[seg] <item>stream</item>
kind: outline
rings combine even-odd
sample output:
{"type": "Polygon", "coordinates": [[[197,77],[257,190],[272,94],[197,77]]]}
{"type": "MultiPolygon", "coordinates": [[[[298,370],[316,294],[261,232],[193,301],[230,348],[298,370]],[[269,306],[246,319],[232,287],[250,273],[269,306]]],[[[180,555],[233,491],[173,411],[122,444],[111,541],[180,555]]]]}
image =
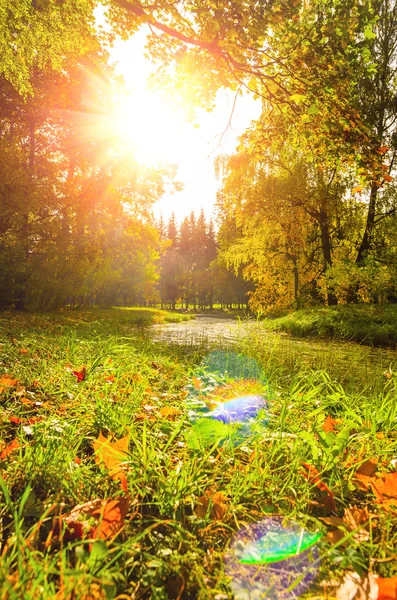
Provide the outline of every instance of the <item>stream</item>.
{"type": "Polygon", "coordinates": [[[249,352],[254,348],[267,362],[273,360],[290,368],[297,364],[310,368],[327,370],[331,374],[338,374],[337,380],[356,379],[369,383],[373,377],[386,379],[384,373],[390,370],[397,371],[397,351],[384,348],[376,348],[346,341],[321,340],[309,338],[297,338],[285,333],[268,332],[262,323],[253,320],[239,321],[229,316],[198,315],[195,320],[163,325],[154,325],[150,327],[150,336],[153,341],[186,346],[232,349],[237,346],[240,352],[249,352]]]}

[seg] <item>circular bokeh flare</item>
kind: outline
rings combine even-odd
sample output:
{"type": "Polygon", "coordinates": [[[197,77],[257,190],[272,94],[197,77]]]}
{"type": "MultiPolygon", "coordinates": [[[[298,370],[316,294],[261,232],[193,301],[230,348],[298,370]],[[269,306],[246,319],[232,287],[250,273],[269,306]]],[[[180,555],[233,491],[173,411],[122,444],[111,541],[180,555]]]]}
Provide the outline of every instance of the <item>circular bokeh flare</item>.
{"type": "Polygon", "coordinates": [[[273,517],[245,527],[236,535],[225,558],[225,572],[231,578],[230,586],[236,600],[258,600],[264,598],[290,600],[298,598],[308,589],[315,579],[317,571],[318,555],[316,545],[322,536],[322,533],[309,531],[294,521],[288,521],[279,517],[273,517]]]}

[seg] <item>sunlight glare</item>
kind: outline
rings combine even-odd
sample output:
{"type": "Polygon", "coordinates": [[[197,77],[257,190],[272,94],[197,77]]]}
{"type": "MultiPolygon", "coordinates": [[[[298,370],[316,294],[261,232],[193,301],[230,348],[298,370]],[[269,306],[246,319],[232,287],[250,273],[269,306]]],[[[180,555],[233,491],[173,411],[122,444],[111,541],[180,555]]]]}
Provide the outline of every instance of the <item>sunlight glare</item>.
{"type": "Polygon", "coordinates": [[[183,154],[186,135],[182,116],[154,92],[143,90],[121,96],[116,101],[115,110],[112,116],[113,134],[124,149],[133,153],[137,161],[148,166],[153,166],[158,163],[165,162],[179,162],[183,154]]]}

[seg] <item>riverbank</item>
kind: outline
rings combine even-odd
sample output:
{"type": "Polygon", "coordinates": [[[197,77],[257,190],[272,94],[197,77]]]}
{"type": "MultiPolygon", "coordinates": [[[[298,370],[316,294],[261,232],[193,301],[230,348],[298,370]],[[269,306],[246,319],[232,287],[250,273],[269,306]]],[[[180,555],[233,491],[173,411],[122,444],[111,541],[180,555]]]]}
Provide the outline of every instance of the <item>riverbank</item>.
{"type": "MultiPolygon", "coordinates": [[[[388,560],[397,544],[392,487],[382,503],[374,493],[383,481],[395,478],[396,438],[395,405],[396,378],[392,370],[385,376],[380,371],[376,393],[364,376],[347,390],[322,369],[296,362],[292,374],[275,343],[264,353],[259,336],[242,339],[242,345],[221,352],[216,346],[152,342],[145,327],[131,325],[134,311],[111,310],[105,311],[65,311],[54,315],[0,314],[0,587],[5,599],[104,598],[205,599],[232,600],[231,584],[238,579],[228,552],[235,536],[246,524],[267,522],[275,516],[296,521],[321,538],[317,547],[321,559],[308,566],[313,575],[308,597],[322,597],[324,580],[342,581],[346,571],[371,569],[384,578],[397,574],[394,560],[388,560]],[[262,394],[267,406],[249,428],[214,420],[213,430],[192,422],[189,402],[207,394],[222,403],[229,394],[262,394]],[[358,478],[363,464],[365,484],[358,478]]],[[[255,585],[267,585],[260,578],[265,565],[255,565],[255,585]]]]}
{"type": "Polygon", "coordinates": [[[270,331],[285,332],[296,337],[314,337],[329,339],[358,342],[363,344],[384,347],[397,347],[397,305],[376,305],[365,304],[361,305],[354,305],[330,307],[316,307],[298,310],[285,316],[273,319],[266,319],[263,323],[265,328],[270,331]]]}

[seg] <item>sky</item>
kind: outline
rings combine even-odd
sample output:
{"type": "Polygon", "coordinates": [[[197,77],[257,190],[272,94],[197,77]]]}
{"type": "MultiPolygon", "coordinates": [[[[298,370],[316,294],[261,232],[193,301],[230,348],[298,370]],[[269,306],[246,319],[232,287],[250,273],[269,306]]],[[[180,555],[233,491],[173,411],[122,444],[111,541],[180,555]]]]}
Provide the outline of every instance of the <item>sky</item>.
{"type": "Polygon", "coordinates": [[[234,94],[229,91],[220,91],[215,108],[210,114],[201,108],[197,111],[195,123],[187,122],[182,111],[166,103],[160,93],[149,89],[148,84],[149,75],[156,67],[144,57],[145,31],[142,29],[127,41],[117,40],[111,55],[111,61],[115,64],[116,73],[123,76],[127,93],[120,101],[119,109],[120,125],[126,137],[134,147],[139,160],[145,163],[154,163],[157,159],[178,164],[177,180],[183,182],[184,191],[171,193],[167,192],[154,207],[154,213],[157,218],[161,212],[166,220],[174,211],[177,221],[181,220],[193,210],[197,213],[203,207],[207,216],[211,215],[216,198],[216,190],[219,185],[215,177],[214,166],[214,158],[219,154],[230,154],[235,150],[238,137],[260,113],[260,103],[247,95],[237,99],[230,129],[222,136],[228,125],[234,101],[234,94]]]}

